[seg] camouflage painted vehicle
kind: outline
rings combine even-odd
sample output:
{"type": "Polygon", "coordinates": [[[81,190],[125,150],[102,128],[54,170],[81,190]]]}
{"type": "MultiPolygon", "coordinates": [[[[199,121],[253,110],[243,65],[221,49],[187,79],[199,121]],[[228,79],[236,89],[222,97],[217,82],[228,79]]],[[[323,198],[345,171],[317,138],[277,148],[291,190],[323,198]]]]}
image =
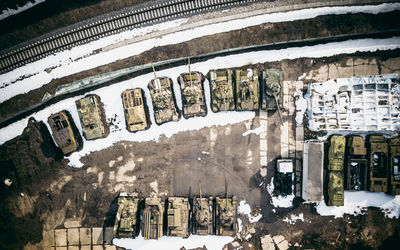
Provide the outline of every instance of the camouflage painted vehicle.
{"type": "Polygon", "coordinates": [[[169,197],[167,204],[167,236],[174,236],[186,238],[189,236],[189,218],[190,206],[188,198],[178,197],[169,197]]]}
{"type": "Polygon", "coordinates": [[[400,170],[399,166],[400,154],[400,137],[398,136],[390,139],[390,182],[391,180],[390,187],[390,194],[395,195],[400,195],[400,170]]]}
{"type": "Polygon", "coordinates": [[[218,197],[216,198],[215,221],[216,235],[225,236],[230,236],[235,237],[237,230],[237,204],[236,197],[234,196],[230,198],[226,197],[218,197]]]}
{"type": "Polygon", "coordinates": [[[251,110],[258,110],[259,106],[258,89],[258,71],[255,69],[249,69],[245,70],[235,70],[236,76],[236,110],[240,111],[251,110]]]}
{"type": "Polygon", "coordinates": [[[328,201],[328,205],[331,206],[343,206],[344,204],[344,188],[343,177],[343,173],[339,171],[332,171],[330,172],[329,172],[328,193],[329,198],[328,201]]]}
{"type": "Polygon", "coordinates": [[[368,141],[370,150],[369,157],[369,162],[370,166],[369,173],[369,191],[376,192],[387,192],[388,182],[387,184],[388,176],[388,145],[384,137],[380,135],[372,135],[368,137],[368,141]]]}
{"type": "Polygon", "coordinates": [[[143,211],[142,220],[142,236],[146,239],[157,239],[163,236],[163,223],[164,207],[165,203],[159,198],[145,198],[145,206],[143,211]]]}
{"type": "Polygon", "coordinates": [[[203,88],[203,75],[199,72],[190,72],[181,74],[178,78],[178,82],[180,85],[182,95],[182,99],[183,107],[182,112],[185,119],[197,116],[201,116],[203,117],[207,115],[207,107],[205,102],[205,98],[203,88]]]}
{"type": "Polygon", "coordinates": [[[62,111],[51,115],[48,119],[48,123],[52,131],[53,137],[57,145],[62,151],[64,155],[66,155],[78,150],[79,146],[79,133],[74,133],[72,125],[74,126],[72,119],[70,121],[67,111],[62,111]]]}
{"type": "Polygon", "coordinates": [[[192,229],[192,233],[198,235],[212,235],[213,233],[213,200],[212,196],[207,198],[202,196],[202,191],[200,185],[200,197],[194,198],[193,199],[193,206],[192,229]]]}
{"type": "Polygon", "coordinates": [[[107,136],[109,132],[108,126],[105,122],[105,113],[103,109],[103,104],[102,104],[98,95],[93,94],[85,97],[76,101],[76,104],[84,136],[87,140],[91,140],[107,136]]]}
{"type": "Polygon", "coordinates": [[[211,99],[211,108],[213,112],[227,111],[231,111],[235,110],[235,106],[233,88],[232,74],[232,70],[228,69],[222,69],[220,70],[213,70],[209,72],[210,79],[211,99]]]}
{"type": "Polygon", "coordinates": [[[124,90],[121,96],[123,103],[125,118],[128,131],[133,132],[144,130],[148,128],[149,124],[147,120],[145,103],[143,90],[140,88],[134,88],[136,89],[124,90]]]}
{"type": "Polygon", "coordinates": [[[158,125],[171,121],[177,121],[181,118],[178,110],[175,104],[175,98],[172,86],[172,80],[166,76],[161,78],[156,78],[150,81],[148,85],[148,89],[149,89],[152,100],[154,113],[155,121],[158,125]]]}
{"type": "Polygon", "coordinates": [[[268,69],[262,72],[262,86],[261,97],[262,101],[261,105],[261,109],[274,111],[278,109],[283,109],[283,78],[282,71],[277,69],[268,69]]]}
{"type": "Polygon", "coordinates": [[[139,202],[139,197],[138,193],[121,193],[118,198],[118,210],[117,212],[113,230],[114,237],[121,238],[134,238],[137,236],[138,228],[138,214],[137,214],[139,202]]]}
{"type": "Polygon", "coordinates": [[[346,138],[343,136],[337,135],[333,135],[330,140],[330,144],[328,156],[329,157],[329,161],[328,170],[335,171],[343,171],[344,167],[345,148],[346,146],[346,138]]]}
{"type": "Polygon", "coordinates": [[[366,190],[368,181],[367,177],[368,171],[368,165],[366,157],[367,151],[364,140],[361,136],[351,136],[348,140],[348,155],[346,173],[346,190],[366,190]]]}

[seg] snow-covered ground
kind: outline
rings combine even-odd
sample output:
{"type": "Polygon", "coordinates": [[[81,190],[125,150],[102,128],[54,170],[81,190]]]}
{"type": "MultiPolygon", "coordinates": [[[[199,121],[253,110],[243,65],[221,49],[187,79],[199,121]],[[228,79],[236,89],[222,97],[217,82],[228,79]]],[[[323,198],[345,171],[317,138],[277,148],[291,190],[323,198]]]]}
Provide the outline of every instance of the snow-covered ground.
{"type": "MultiPolygon", "coordinates": [[[[262,217],[262,215],[260,214],[254,215],[256,216],[251,215],[251,208],[249,204],[247,204],[245,200],[243,200],[239,202],[238,211],[239,215],[240,214],[246,215],[250,223],[254,223],[259,221],[262,217]]],[[[239,224],[241,224],[240,222],[239,224]]]]}
{"type": "Polygon", "coordinates": [[[18,4],[16,9],[12,9],[8,8],[2,11],[0,15],[0,21],[8,17],[19,13],[27,10],[38,4],[47,1],[45,0],[33,0],[33,3],[32,1],[28,1],[25,5],[21,6],[18,6],[18,4]]]}
{"type": "MultiPolygon", "coordinates": [[[[0,104],[16,95],[21,94],[40,87],[48,83],[53,79],[62,77],[109,63],[125,58],[139,54],[154,47],[179,43],[200,37],[239,29],[264,23],[272,23],[313,18],[317,16],[332,14],[359,13],[371,13],[376,14],[400,9],[400,3],[386,3],[388,4],[357,6],[325,7],[300,10],[282,13],[267,14],[213,24],[181,31],[131,44],[105,52],[90,56],[94,51],[117,42],[136,37],[158,30],[162,30],[177,27],[187,22],[187,19],[181,19],[144,28],[136,29],[101,39],[88,44],[76,47],[70,50],[64,51],[18,68],[10,72],[0,75],[0,97],[0,104]],[[48,68],[55,68],[50,72],[44,70],[48,68]]],[[[290,58],[288,54],[282,54],[278,60],[290,58]]],[[[318,55],[310,55],[313,57],[318,57],[318,55]]],[[[359,51],[363,51],[362,46],[359,51]]]]}
{"type": "Polygon", "coordinates": [[[363,214],[363,213],[367,207],[374,207],[381,208],[387,217],[392,218],[399,218],[400,212],[400,195],[394,196],[386,194],[382,192],[377,193],[373,192],[363,191],[344,191],[344,206],[339,207],[331,206],[327,206],[324,202],[320,202],[316,207],[318,213],[324,216],[330,216],[341,217],[345,214],[353,214],[351,215],[363,214]]]}
{"type": "Polygon", "coordinates": [[[296,195],[292,194],[284,196],[279,195],[279,196],[274,195],[273,190],[274,192],[274,185],[273,180],[274,182],[274,177],[272,177],[271,180],[270,184],[267,185],[267,190],[271,197],[271,203],[274,207],[278,207],[287,208],[292,207],[293,203],[293,198],[294,200],[295,196],[296,195]]]}

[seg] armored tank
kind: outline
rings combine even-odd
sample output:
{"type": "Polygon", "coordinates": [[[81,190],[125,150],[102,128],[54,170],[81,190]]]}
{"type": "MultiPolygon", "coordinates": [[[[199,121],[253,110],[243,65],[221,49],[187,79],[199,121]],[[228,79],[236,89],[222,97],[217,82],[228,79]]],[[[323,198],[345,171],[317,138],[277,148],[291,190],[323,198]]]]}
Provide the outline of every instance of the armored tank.
{"type": "Polygon", "coordinates": [[[163,236],[163,226],[164,202],[159,198],[145,198],[145,207],[143,211],[142,222],[142,236],[146,239],[157,239],[163,236]]]}
{"type": "Polygon", "coordinates": [[[189,236],[189,218],[190,206],[188,198],[178,197],[169,197],[167,204],[167,236],[174,236],[186,238],[189,236]]]}
{"type": "Polygon", "coordinates": [[[346,138],[343,136],[337,135],[333,135],[330,140],[329,155],[328,153],[329,161],[328,170],[339,171],[343,171],[344,167],[345,148],[346,142],[346,138]]]}
{"type": "Polygon", "coordinates": [[[236,70],[236,110],[240,111],[251,110],[258,110],[259,106],[258,89],[258,71],[255,69],[249,69],[245,70],[236,70]]]}
{"type": "Polygon", "coordinates": [[[388,176],[388,145],[384,137],[380,135],[372,135],[368,137],[368,141],[370,150],[369,157],[369,162],[370,166],[369,173],[369,191],[376,192],[387,192],[387,188],[388,184],[387,182],[388,176]]]}
{"type": "Polygon", "coordinates": [[[344,204],[344,192],[343,173],[339,171],[332,171],[330,172],[329,172],[328,193],[329,198],[328,203],[329,206],[343,206],[344,204]]]}
{"type": "Polygon", "coordinates": [[[268,69],[262,72],[262,87],[261,96],[262,100],[261,107],[264,110],[269,110],[274,111],[278,109],[279,110],[283,108],[283,85],[282,81],[283,81],[282,71],[277,69],[268,69]]]}
{"type": "Polygon", "coordinates": [[[217,197],[216,200],[215,217],[215,221],[216,235],[226,236],[230,236],[235,237],[237,230],[237,204],[236,197],[234,196],[230,198],[226,196],[227,197],[217,197]]]}
{"type": "Polygon", "coordinates": [[[53,137],[57,145],[62,151],[65,156],[77,150],[79,146],[79,134],[74,132],[72,126],[74,126],[72,119],[70,121],[67,111],[62,111],[51,115],[48,119],[48,123],[51,129],[53,137]]]}
{"type": "Polygon", "coordinates": [[[203,117],[207,115],[207,107],[205,102],[205,98],[203,88],[203,75],[199,72],[189,72],[190,73],[185,73],[181,74],[178,78],[178,82],[180,85],[182,96],[183,109],[182,110],[184,118],[187,119],[191,117],[199,116],[203,116],[203,117]]]}
{"type": "Polygon", "coordinates": [[[100,100],[100,96],[92,94],[94,95],[89,95],[83,98],[76,101],[76,104],[84,136],[87,140],[91,140],[107,136],[109,131],[108,126],[105,122],[105,113],[103,109],[103,105],[100,100]]]}
{"type": "Polygon", "coordinates": [[[366,190],[367,186],[368,163],[366,157],[367,151],[365,145],[364,139],[360,136],[351,136],[348,140],[348,155],[346,173],[346,190],[366,190]]]}
{"type": "Polygon", "coordinates": [[[400,170],[399,166],[400,154],[400,137],[398,136],[390,139],[390,182],[391,180],[390,186],[391,186],[390,190],[390,194],[395,195],[400,195],[400,170]]]}
{"type": "Polygon", "coordinates": [[[226,111],[231,111],[235,110],[234,96],[233,91],[232,70],[226,69],[220,70],[213,70],[209,72],[210,79],[211,99],[211,108],[213,112],[226,111]]]}
{"type": "Polygon", "coordinates": [[[180,118],[179,112],[175,104],[175,97],[173,91],[172,84],[172,80],[167,77],[157,78],[150,81],[148,85],[148,89],[149,89],[152,100],[154,112],[155,122],[159,125],[169,121],[178,121],[180,118]]]}
{"type": "Polygon", "coordinates": [[[144,130],[148,128],[149,126],[147,119],[146,112],[144,96],[142,88],[137,88],[123,91],[121,96],[123,103],[125,118],[128,131],[133,132],[144,130]]]}
{"type": "Polygon", "coordinates": [[[118,210],[116,216],[113,230],[114,236],[118,238],[134,238],[137,236],[138,228],[138,214],[137,214],[139,202],[139,197],[138,193],[121,193],[118,198],[118,210]]]}
{"type": "Polygon", "coordinates": [[[213,200],[212,196],[207,198],[202,196],[202,192],[201,185],[199,185],[200,189],[200,197],[193,198],[193,208],[192,229],[192,233],[198,235],[212,235],[213,233],[213,200]]]}

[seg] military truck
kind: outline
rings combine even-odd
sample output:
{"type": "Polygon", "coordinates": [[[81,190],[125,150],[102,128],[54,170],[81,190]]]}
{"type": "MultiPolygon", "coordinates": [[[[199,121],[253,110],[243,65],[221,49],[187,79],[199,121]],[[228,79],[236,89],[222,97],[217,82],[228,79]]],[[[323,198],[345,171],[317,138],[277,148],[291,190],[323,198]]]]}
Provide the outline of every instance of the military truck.
{"type": "Polygon", "coordinates": [[[369,166],[370,164],[369,173],[369,191],[376,192],[387,192],[388,182],[387,184],[388,176],[388,145],[383,135],[372,135],[368,137],[369,149],[370,149],[369,156],[369,166]]]}
{"type": "Polygon", "coordinates": [[[113,231],[114,237],[119,238],[135,238],[137,235],[139,222],[138,224],[138,214],[137,214],[139,202],[139,197],[138,193],[121,193],[118,198],[118,209],[115,220],[113,231]]]}
{"type": "Polygon", "coordinates": [[[333,171],[343,171],[344,167],[345,150],[346,142],[346,138],[343,136],[337,135],[333,135],[330,140],[330,144],[328,156],[329,157],[329,161],[328,170],[333,171]]]}
{"type": "Polygon", "coordinates": [[[396,136],[398,137],[392,138],[390,140],[390,190],[390,194],[395,195],[400,195],[400,170],[399,166],[400,154],[400,136],[396,136]]]}
{"type": "Polygon", "coordinates": [[[235,237],[237,230],[237,202],[235,196],[231,197],[226,196],[224,197],[216,197],[215,206],[216,206],[215,211],[215,225],[216,235],[225,236],[230,236],[235,237]]]}
{"type": "Polygon", "coordinates": [[[62,151],[65,156],[77,150],[79,146],[80,136],[78,133],[74,133],[72,126],[74,126],[72,119],[70,119],[67,111],[63,110],[63,111],[53,114],[48,118],[48,123],[51,129],[54,140],[57,145],[62,151]]]}
{"type": "Polygon", "coordinates": [[[255,69],[249,69],[245,70],[235,70],[236,79],[235,77],[236,85],[236,110],[240,111],[251,110],[258,110],[259,106],[258,89],[258,71],[255,69]]]}
{"type": "Polygon", "coordinates": [[[354,135],[349,138],[347,146],[348,150],[347,164],[346,171],[346,183],[345,190],[366,190],[368,181],[367,177],[368,173],[368,163],[366,157],[367,151],[363,137],[354,135]]]}
{"type": "Polygon", "coordinates": [[[163,223],[164,207],[165,203],[159,198],[145,198],[145,206],[143,211],[142,220],[142,236],[146,239],[157,239],[163,236],[163,223]]]}
{"type": "Polygon", "coordinates": [[[262,72],[262,80],[261,97],[262,101],[261,105],[261,109],[271,111],[281,110],[283,107],[283,78],[282,71],[277,69],[268,69],[262,72]]]}
{"type": "Polygon", "coordinates": [[[202,190],[200,184],[200,196],[193,198],[193,206],[192,229],[192,233],[198,235],[213,235],[213,197],[209,197],[207,198],[202,196],[202,190]]]}
{"type": "Polygon", "coordinates": [[[186,238],[189,236],[189,220],[190,206],[188,198],[178,197],[169,197],[167,203],[167,236],[174,236],[186,238]]]}
{"type": "Polygon", "coordinates": [[[189,73],[182,73],[178,78],[178,82],[180,85],[183,106],[182,111],[184,118],[186,119],[197,116],[201,116],[203,117],[207,115],[207,107],[205,101],[205,97],[203,89],[203,82],[204,76],[199,72],[191,72],[189,69],[189,73]]]}
{"type": "Polygon", "coordinates": [[[277,161],[275,174],[274,183],[274,192],[278,195],[284,196],[291,195],[293,192],[293,182],[294,178],[293,171],[293,160],[291,159],[278,159],[277,161]]]}
{"type": "Polygon", "coordinates": [[[123,91],[121,95],[123,104],[127,130],[131,132],[141,131],[146,129],[150,126],[147,120],[146,107],[143,90],[140,88],[136,88],[123,91]]]}
{"type": "Polygon", "coordinates": [[[329,172],[328,191],[328,197],[329,195],[328,204],[330,206],[343,206],[344,204],[344,192],[343,173],[340,171],[331,171],[329,172]]]}
{"type": "Polygon", "coordinates": [[[232,70],[228,69],[222,69],[218,70],[211,70],[209,73],[210,80],[211,98],[211,108],[213,112],[227,111],[231,111],[235,110],[235,105],[233,89],[232,70]]]}
{"type": "Polygon", "coordinates": [[[93,140],[99,138],[105,137],[108,135],[109,131],[108,125],[106,124],[105,113],[99,96],[94,94],[85,96],[84,98],[75,101],[82,128],[84,137],[88,140],[93,140]]]}

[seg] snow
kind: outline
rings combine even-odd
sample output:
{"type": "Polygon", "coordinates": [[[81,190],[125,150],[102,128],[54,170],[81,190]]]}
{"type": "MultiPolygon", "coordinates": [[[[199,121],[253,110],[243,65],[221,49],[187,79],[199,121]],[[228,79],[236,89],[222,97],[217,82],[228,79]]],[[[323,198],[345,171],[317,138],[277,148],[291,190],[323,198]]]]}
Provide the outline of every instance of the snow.
{"type": "Polygon", "coordinates": [[[264,131],[265,131],[265,129],[264,125],[261,125],[261,126],[255,129],[251,130],[249,130],[243,133],[242,136],[246,136],[251,134],[255,134],[258,135],[264,131]]]}
{"type": "Polygon", "coordinates": [[[145,240],[141,234],[135,239],[120,239],[114,238],[113,241],[114,245],[128,249],[139,250],[152,250],[157,249],[170,250],[174,250],[181,249],[183,246],[186,249],[200,248],[204,246],[210,250],[221,250],[227,244],[233,241],[233,237],[223,236],[204,236],[192,235],[185,239],[178,237],[163,236],[157,240],[145,240]]]}
{"type": "Polygon", "coordinates": [[[300,220],[304,222],[304,217],[303,213],[298,214],[300,215],[291,214],[290,218],[286,217],[286,218],[282,220],[285,222],[291,224],[295,224],[297,220],[300,220]]]}
{"type": "Polygon", "coordinates": [[[356,191],[344,191],[344,206],[338,207],[332,206],[328,206],[323,202],[318,203],[316,207],[317,211],[320,215],[327,216],[335,216],[335,218],[341,217],[345,214],[349,214],[354,215],[363,214],[367,207],[374,207],[381,208],[385,215],[390,218],[399,218],[400,212],[400,195],[393,196],[380,192],[356,191]]]}
{"type": "Polygon", "coordinates": [[[11,8],[4,9],[0,15],[0,20],[2,20],[8,17],[19,13],[31,8],[36,5],[40,3],[42,3],[46,1],[47,0],[33,0],[33,2],[29,1],[24,5],[22,6],[18,6],[18,4],[16,9],[9,9],[11,8]]]}
{"type": "MultiPolygon", "coordinates": [[[[93,55],[94,51],[124,40],[142,36],[151,32],[175,28],[187,22],[188,19],[180,19],[143,28],[135,29],[111,36],[55,54],[31,63],[4,74],[0,75],[0,84],[5,88],[0,89],[0,104],[16,95],[25,93],[49,83],[53,79],[59,78],[103,65],[132,56],[137,55],[154,47],[158,46],[162,46],[184,42],[200,37],[244,28],[265,23],[272,23],[299,20],[311,18],[318,16],[332,14],[359,13],[382,13],[400,9],[400,3],[386,3],[378,5],[352,6],[329,7],[305,9],[301,10],[260,15],[246,18],[212,24],[168,34],[158,38],[154,38],[141,41],[93,55]],[[50,73],[44,70],[48,68],[53,68],[50,73]]],[[[390,44],[374,44],[373,38],[368,45],[356,46],[350,46],[347,51],[341,53],[352,53],[356,51],[375,51],[385,45],[384,49],[394,48],[398,48],[400,43],[395,41],[390,44]]],[[[278,58],[264,59],[261,61],[270,61],[286,59],[293,59],[293,55],[289,53],[279,53],[278,58]]],[[[339,50],[347,48],[347,46],[333,48],[326,53],[338,54],[335,50],[339,50]]],[[[308,56],[312,57],[322,57],[325,52],[322,50],[308,56]]],[[[295,58],[301,57],[303,53],[299,53],[295,58]]]]}
{"type": "Polygon", "coordinates": [[[251,213],[251,208],[249,204],[247,204],[245,200],[243,200],[239,202],[238,211],[239,214],[243,214],[247,216],[249,220],[250,223],[258,222],[262,217],[261,213],[255,216],[252,216],[251,213]]]}
{"type": "Polygon", "coordinates": [[[240,233],[241,232],[243,228],[242,221],[240,218],[237,218],[238,226],[238,233],[240,233]]]}
{"type": "Polygon", "coordinates": [[[295,99],[296,115],[295,119],[297,124],[301,125],[303,122],[303,118],[304,114],[307,109],[308,105],[307,101],[303,96],[303,94],[301,90],[297,90],[293,95],[295,99]]]}
{"type": "Polygon", "coordinates": [[[271,203],[274,207],[278,207],[287,208],[292,207],[293,203],[293,199],[295,198],[295,195],[293,194],[285,196],[280,196],[282,195],[276,196],[273,193],[274,189],[274,185],[273,183],[274,177],[272,177],[271,180],[270,184],[267,185],[267,190],[271,197],[271,203]]]}
{"type": "Polygon", "coordinates": [[[306,75],[306,73],[303,73],[302,75],[298,77],[298,81],[302,80],[306,75]]]}
{"type": "Polygon", "coordinates": [[[7,178],[7,179],[4,180],[4,184],[9,187],[10,185],[11,187],[12,181],[11,180],[7,178]]]}

